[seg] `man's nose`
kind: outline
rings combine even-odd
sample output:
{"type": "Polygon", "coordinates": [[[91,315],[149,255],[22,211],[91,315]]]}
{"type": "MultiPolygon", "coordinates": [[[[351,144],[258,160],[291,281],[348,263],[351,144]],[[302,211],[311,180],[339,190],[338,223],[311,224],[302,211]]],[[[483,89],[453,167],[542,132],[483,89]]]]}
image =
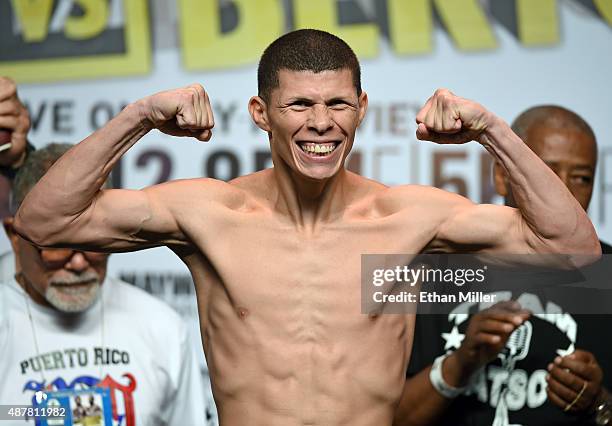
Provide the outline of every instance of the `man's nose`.
{"type": "Polygon", "coordinates": [[[90,264],[86,257],[83,253],[79,251],[75,251],[69,260],[65,265],[65,269],[67,269],[76,272],[81,272],[89,268],[90,264]]]}
{"type": "Polygon", "coordinates": [[[334,125],[331,115],[327,106],[321,105],[314,105],[311,109],[311,113],[309,118],[308,127],[313,130],[320,134],[323,134],[331,129],[334,125]]]}

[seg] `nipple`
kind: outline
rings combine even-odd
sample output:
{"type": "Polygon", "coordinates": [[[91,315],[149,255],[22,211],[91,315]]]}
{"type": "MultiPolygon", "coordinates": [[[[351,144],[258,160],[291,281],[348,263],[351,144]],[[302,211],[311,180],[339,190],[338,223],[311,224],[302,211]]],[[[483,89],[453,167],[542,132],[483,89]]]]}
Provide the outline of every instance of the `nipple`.
{"type": "Polygon", "coordinates": [[[246,308],[242,307],[238,307],[237,312],[240,318],[242,319],[246,319],[247,315],[248,317],[249,312],[246,308]]]}

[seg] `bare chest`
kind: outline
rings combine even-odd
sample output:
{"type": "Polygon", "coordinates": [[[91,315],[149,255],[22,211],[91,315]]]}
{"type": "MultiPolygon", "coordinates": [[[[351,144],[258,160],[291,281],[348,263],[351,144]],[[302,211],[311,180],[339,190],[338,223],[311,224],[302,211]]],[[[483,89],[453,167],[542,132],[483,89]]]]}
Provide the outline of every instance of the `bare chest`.
{"type": "MultiPolygon", "coordinates": [[[[410,349],[413,319],[396,315],[382,315],[374,318],[361,313],[361,263],[363,253],[408,253],[420,251],[429,238],[422,230],[401,233],[397,223],[388,220],[353,222],[325,226],[312,233],[305,233],[270,217],[232,213],[224,215],[219,225],[206,234],[205,238],[195,239],[204,255],[200,273],[194,273],[198,292],[201,326],[207,359],[224,379],[221,391],[226,394],[237,394],[255,383],[247,379],[257,372],[260,376],[255,382],[267,384],[256,393],[267,397],[272,405],[289,400],[302,407],[306,395],[326,395],[311,400],[308,404],[313,407],[333,401],[346,399],[344,389],[357,386],[360,395],[368,401],[394,401],[399,394],[410,349]],[[236,374],[236,367],[244,370],[236,374]]],[[[191,267],[193,272],[201,266],[191,267]]]]}
{"type": "Polygon", "coordinates": [[[261,306],[272,301],[279,306],[318,311],[340,310],[357,314],[360,310],[362,254],[419,253],[431,238],[431,231],[421,224],[409,223],[399,217],[346,221],[324,225],[312,232],[301,231],[287,223],[265,215],[232,212],[219,221],[220,225],[197,241],[208,262],[206,275],[223,287],[235,306],[261,306]]]}

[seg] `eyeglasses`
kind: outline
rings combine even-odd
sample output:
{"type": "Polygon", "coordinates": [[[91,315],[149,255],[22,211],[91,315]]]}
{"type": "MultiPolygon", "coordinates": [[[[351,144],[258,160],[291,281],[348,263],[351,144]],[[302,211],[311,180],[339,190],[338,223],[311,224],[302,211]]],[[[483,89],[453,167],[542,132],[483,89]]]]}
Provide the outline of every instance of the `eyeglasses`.
{"type": "Polygon", "coordinates": [[[67,263],[68,263],[75,253],[80,253],[92,264],[99,264],[105,262],[108,257],[108,253],[103,253],[70,249],[65,248],[55,249],[40,248],[36,247],[43,263],[49,268],[56,269],[62,268],[67,263]]]}

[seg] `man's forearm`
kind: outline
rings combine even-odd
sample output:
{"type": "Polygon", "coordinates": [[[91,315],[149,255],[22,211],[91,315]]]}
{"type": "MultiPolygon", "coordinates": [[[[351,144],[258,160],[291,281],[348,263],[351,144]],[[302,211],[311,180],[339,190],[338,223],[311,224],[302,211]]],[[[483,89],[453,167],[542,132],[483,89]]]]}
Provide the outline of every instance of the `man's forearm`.
{"type": "MultiPolygon", "coordinates": [[[[444,414],[453,400],[442,396],[433,386],[430,379],[431,365],[414,376],[407,379],[401,399],[395,414],[393,426],[424,426],[435,425],[444,414]]],[[[456,388],[466,386],[473,372],[462,366],[454,353],[446,357],[442,365],[442,377],[447,384],[456,388]]]]}
{"type": "Polygon", "coordinates": [[[531,242],[536,248],[547,247],[551,251],[572,254],[592,254],[600,248],[593,226],[584,210],[561,181],[501,119],[493,117],[490,124],[478,140],[494,157],[505,170],[518,208],[526,224],[535,236],[531,242]]]}
{"type": "Polygon", "coordinates": [[[48,245],[54,243],[49,239],[58,234],[55,230],[61,230],[86,210],[94,202],[96,195],[105,182],[112,168],[121,156],[150,130],[143,125],[138,104],[131,104],[107,124],[71,149],[51,167],[44,177],[37,183],[24,200],[15,218],[15,226],[18,231],[38,245],[48,245]]]}
{"type": "Polygon", "coordinates": [[[431,367],[427,367],[414,376],[406,380],[403,393],[395,415],[393,426],[420,426],[435,425],[450,404],[451,400],[445,398],[434,389],[429,378],[431,367]]]}

